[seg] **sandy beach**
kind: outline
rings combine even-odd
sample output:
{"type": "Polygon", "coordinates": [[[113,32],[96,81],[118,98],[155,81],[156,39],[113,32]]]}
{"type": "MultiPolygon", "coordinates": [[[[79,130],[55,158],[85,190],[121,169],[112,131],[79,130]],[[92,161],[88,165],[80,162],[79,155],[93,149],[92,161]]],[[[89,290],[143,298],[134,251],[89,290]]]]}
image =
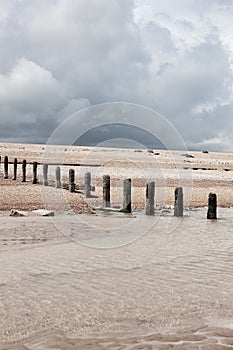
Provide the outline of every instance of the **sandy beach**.
{"type": "Polygon", "coordinates": [[[51,349],[118,349],[198,349],[209,350],[228,349],[233,347],[232,256],[233,193],[232,189],[233,154],[190,152],[171,152],[166,151],[95,149],[78,147],[56,148],[56,154],[42,145],[25,145],[1,144],[0,188],[1,192],[0,217],[0,349],[38,350],[51,349]],[[68,190],[32,184],[32,161],[38,161],[38,181],[42,181],[42,164],[49,159],[49,180],[53,181],[56,164],[62,165],[62,181],[67,183],[69,167],[75,168],[77,184],[82,184],[85,172],[90,171],[92,175],[92,184],[95,188],[92,198],[85,199],[82,190],[71,194],[68,190]],[[102,204],[102,178],[104,174],[111,175],[111,206],[122,207],[122,182],[124,178],[132,177],[132,214],[102,212],[94,209],[102,204]],[[144,216],[145,202],[145,183],[152,180],[156,183],[155,201],[156,205],[155,217],[144,216]],[[174,188],[178,185],[184,186],[185,202],[185,215],[183,219],[173,217],[174,188]],[[219,206],[218,213],[219,221],[206,221],[206,207],[209,192],[217,193],[219,206]],[[9,217],[11,208],[31,211],[43,208],[54,210],[56,215],[51,218],[31,215],[24,217],[9,217]],[[14,157],[20,162],[25,158],[28,163],[26,184],[21,182],[21,165],[19,164],[17,181],[12,180],[14,157]],[[6,154],[9,158],[9,179],[3,179],[3,159],[6,154]]]}
{"type": "MultiPolygon", "coordinates": [[[[69,168],[75,169],[75,182],[83,185],[85,172],[90,172],[92,177],[92,184],[96,189],[91,200],[85,200],[86,205],[97,206],[102,204],[102,175],[111,175],[111,201],[113,206],[122,206],[122,193],[123,179],[132,178],[132,205],[135,210],[143,210],[145,206],[145,194],[146,182],[154,180],[156,189],[155,202],[158,207],[174,205],[174,191],[177,186],[182,186],[184,190],[184,207],[200,207],[207,206],[209,192],[217,193],[218,199],[218,205],[224,207],[232,206],[233,200],[233,193],[230,189],[232,185],[233,155],[229,153],[212,153],[155,150],[96,148],[60,146],[7,144],[1,143],[0,147],[1,155],[0,180],[2,201],[0,210],[6,210],[19,205],[25,209],[41,207],[41,191],[47,206],[49,201],[46,197],[54,197],[56,192],[49,189],[46,196],[46,189],[36,185],[32,187],[32,165],[34,161],[38,162],[38,181],[43,181],[43,163],[49,163],[48,179],[53,182],[55,178],[55,169],[58,164],[61,168],[62,181],[68,183],[69,168]],[[21,181],[22,171],[22,162],[25,158],[27,162],[27,183],[23,185],[21,181]],[[4,167],[3,162],[6,155],[9,160],[9,180],[3,180],[4,167]],[[13,173],[13,162],[16,157],[18,161],[18,181],[12,181],[13,173]]],[[[86,211],[82,198],[82,192],[71,195],[64,191],[64,198],[75,211],[86,211]]],[[[57,210],[58,204],[51,200],[49,207],[54,205],[57,210]]]]}

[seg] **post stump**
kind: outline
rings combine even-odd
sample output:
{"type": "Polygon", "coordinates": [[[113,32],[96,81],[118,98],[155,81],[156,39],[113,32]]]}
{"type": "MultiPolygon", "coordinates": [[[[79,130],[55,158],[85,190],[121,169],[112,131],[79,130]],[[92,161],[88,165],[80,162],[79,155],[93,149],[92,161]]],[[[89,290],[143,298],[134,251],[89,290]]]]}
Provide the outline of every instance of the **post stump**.
{"type": "Polygon", "coordinates": [[[109,207],[111,206],[110,201],[110,176],[106,175],[104,175],[103,178],[103,206],[104,208],[109,207]]]}
{"type": "Polygon", "coordinates": [[[23,160],[22,167],[22,182],[26,182],[26,160],[23,160]]]}
{"type": "Polygon", "coordinates": [[[92,173],[88,172],[85,175],[85,186],[84,190],[85,194],[85,197],[88,198],[91,196],[91,174],[92,173]]]}
{"type": "Polygon", "coordinates": [[[8,156],[5,156],[4,159],[4,179],[8,179],[8,156]]]}
{"type": "Polygon", "coordinates": [[[216,194],[212,193],[209,194],[208,202],[208,206],[207,219],[217,219],[217,198],[216,194]]]}
{"type": "Polygon", "coordinates": [[[148,184],[147,182],[146,193],[146,215],[154,215],[154,201],[155,187],[155,183],[153,182],[149,182],[148,184]]]}
{"type": "Polygon", "coordinates": [[[13,180],[16,180],[17,178],[17,166],[18,162],[16,157],[14,160],[14,169],[13,176],[13,180]]]}
{"type": "Polygon", "coordinates": [[[32,182],[33,184],[37,184],[37,164],[38,166],[37,162],[33,162],[33,178],[32,182]]]}
{"type": "Polygon", "coordinates": [[[69,190],[71,193],[75,192],[75,173],[74,169],[70,169],[69,172],[69,190]]]}
{"type": "Polygon", "coordinates": [[[48,186],[48,164],[43,164],[43,184],[44,186],[48,186]]]}
{"type": "Polygon", "coordinates": [[[131,205],[131,179],[125,179],[123,185],[123,211],[127,213],[131,213],[132,210],[131,205]]]}
{"type": "Polygon", "coordinates": [[[177,187],[175,190],[175,198],[174,211],[174,215],[177,217],[183,217],[183,188],[181,187],[177,187]]]}
{"type": "Polygon", "coordinates": [[[55,186],[57,188],[61,188],[61,175],[60,168],[61,167],[57,166],[55,172],[55,179],[56,177],[55,186]]]}

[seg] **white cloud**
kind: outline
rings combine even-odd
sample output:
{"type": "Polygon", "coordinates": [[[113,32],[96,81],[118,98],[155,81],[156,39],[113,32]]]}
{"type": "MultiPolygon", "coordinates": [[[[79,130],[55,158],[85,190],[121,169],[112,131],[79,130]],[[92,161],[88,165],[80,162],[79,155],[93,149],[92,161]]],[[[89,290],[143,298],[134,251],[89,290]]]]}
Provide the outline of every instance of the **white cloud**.
{"type": "Polygon", "coordinates": [[[152,59],[150,66],[150,84],[146,83],[148,94],[154,94],[154,100],[159,110],[169,117],[176,125],[190,147],[201,145],[201,140],[218,138],[221,142],[215,143],[216,150],[226,148],[223,138],[216,136],[220,129],[226,140],[230,143],[228,149],[233,147],[232,139],[229,134],[229,118],[225,115],[226,107],[233,112],[232,88],[233,86],[232,65],[233,60],[232,31],[230,24],[233,20],[233,7],[231,2],[227,1],[223,2],[218,0],[210,1],[161,1],[156,4],[151,0],[136,0],[135,20],[139,27],[147,45],[147,50],[153,52],[152,59]],[[155,41],[148,40],[152,26],[162,39],[158,40],[154,34],[155,41]],[[169,38],[169,46],[167,44],[169,38]]]}
{"type": "Polygon", "coordinates": [[[69,101],[60,112],[60,117],[59,115],[58,121],[59,123],[65,120],[69,117],[81,110],[82,110],[89,107],[90,105],[90,101],[87,99],[73,99],[69,101]]]}
{"type": "MultiPolygon", "coordinates": [[[[33,62],[23,58],[19,59],[9,73],[5,75],[0,75],[0,103],[2,107],[11,107],[13,112],[25,112],[25,117],[27,113],[32,112],[41,116],[41,118],[45,118],[47,112],[49,115],[54,108],[54,112],[60,98],[59,93],[59,85],[50,72],[39,66],[33,62]]],[[[5,116],[8,118],[15,119],[15,114],[5,116]]]]}
{"type": "Polygon", "coordinates": [[[7,20],[8,18],[6,9],[4,7],[0,7],[0,25],[2,28],[5,24],[6,26],[7,20]]]}
{"type": "Polygon", "coordinates": [[[197,149],[213,151],[220,150],[224,152],[232,152],[233,137],[227,136],[225,134],[221,133],[217,133],[217,134],[215,137],[207,139],[203,139],[202,141],[198,143],[195,143],[191,146],[197,149]]]}

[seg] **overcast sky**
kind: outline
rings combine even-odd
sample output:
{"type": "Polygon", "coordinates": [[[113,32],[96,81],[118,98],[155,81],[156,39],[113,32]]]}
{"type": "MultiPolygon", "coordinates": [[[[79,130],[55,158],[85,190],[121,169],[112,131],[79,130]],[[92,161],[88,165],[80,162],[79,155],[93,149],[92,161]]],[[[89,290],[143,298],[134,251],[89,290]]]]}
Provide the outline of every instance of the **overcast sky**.
{"type": "Polygon", "coordinates": [[[47,142],[48,137],[59,124],[69,116],[82,108],[108,102],[121,101],[139,104],[156,110],[173,123],[189,148],[233,152],[233,7],[233,0],[39,0],[0,0],[0,141],[9,142],[47,142]]]}

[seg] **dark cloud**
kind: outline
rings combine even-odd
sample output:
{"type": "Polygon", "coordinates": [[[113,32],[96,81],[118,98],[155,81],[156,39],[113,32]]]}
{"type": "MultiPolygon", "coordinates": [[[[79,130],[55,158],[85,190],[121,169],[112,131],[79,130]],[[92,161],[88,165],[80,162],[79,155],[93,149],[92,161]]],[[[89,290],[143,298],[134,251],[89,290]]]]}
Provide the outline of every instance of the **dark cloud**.
{"type": "Polygon", "coordinates": [[[105,142],[108,141],[107,143],[109,147],[119,147],[117,148],[126,147],[130,147],[131,141],[135,141],[132,144],[134,149],[136,142],[140,148],[166,149],[166,148],[160,140],[150,133],[138,127],[119,123],[115,123],[113,124],[107,124],[96,127],[90,130],[81,136],[73,145],[79,145],[86,146],[90,145],[93,146],[97,146],[101,145],[105,142]]]}

